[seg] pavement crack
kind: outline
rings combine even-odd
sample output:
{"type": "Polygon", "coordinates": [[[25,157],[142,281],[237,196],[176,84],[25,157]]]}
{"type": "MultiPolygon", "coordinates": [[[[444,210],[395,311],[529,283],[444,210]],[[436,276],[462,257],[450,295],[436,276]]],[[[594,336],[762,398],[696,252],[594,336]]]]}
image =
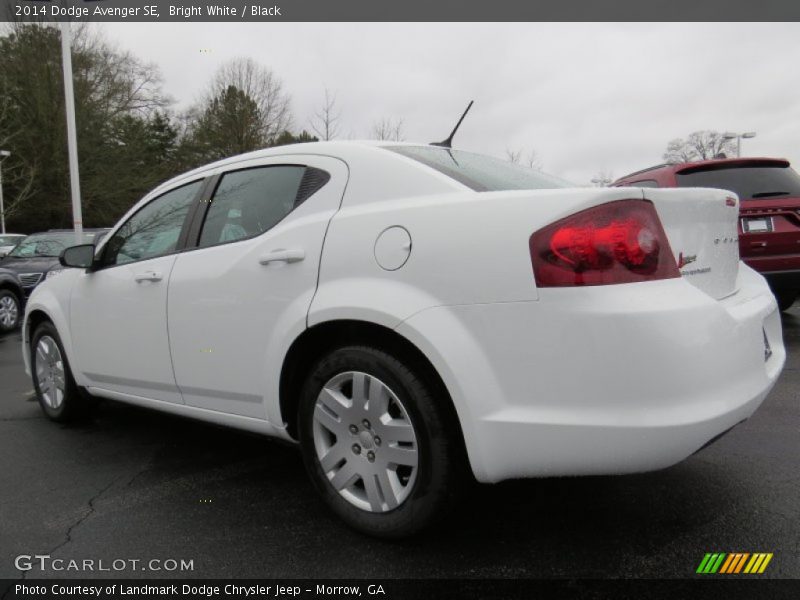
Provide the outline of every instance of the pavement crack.
{"type": "Polygon", "coordinates": [[[153,456],[151,456],[133,475],[125,485],[126,488],[130,487],[140,476],[149,471],[153,462],[153,456]]]}
{"type": "Polygon", "coordinates": [[[57,545],[57,546],[50,550],[49,554],[51,555],[72,542],[72,535],[75,529],[79,527],[84,522],[95,512],[95,508],[94,503],[107,491],[122,478],[118,477],[112,480],[109,484],[104,487],[91,498],[89,500],[84,514],[73,523],[66,531],[64,541],[57,545]]]}
{"type": "MultiPolygon", "coordinates": [[[[123,478],[117,477],[105,486],[89,499],[84,513],[71,525],[66,529],[64,542],[63,541],[46,553],[46,555],[51,556],[56,552],[71,543],[73,532],[95,512],[95,502],[107,492],[113,486],[123,478]]],[[[0,600],[5,600],[9,594],[14,584],[25,580],[30,570],[19,570],[20,574],[19,579],[14,582],[9,582],[7,587],[0,600]]]]}

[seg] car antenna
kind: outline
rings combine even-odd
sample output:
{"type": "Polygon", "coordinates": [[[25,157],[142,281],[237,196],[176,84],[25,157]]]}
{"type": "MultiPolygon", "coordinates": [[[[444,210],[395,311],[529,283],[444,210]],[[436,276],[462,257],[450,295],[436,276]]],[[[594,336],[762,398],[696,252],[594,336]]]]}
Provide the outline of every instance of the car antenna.
{"type": "Polygon", "coordinates": [[[445,141],[431,143],[430,145],[443,147],[446,148],[452,148],[452,141],[454,136],[461,124],[464,118],[469,111],[475,100],[471,100],[468,105],[464,112],[447,139],[443,140],[445,141]]]}

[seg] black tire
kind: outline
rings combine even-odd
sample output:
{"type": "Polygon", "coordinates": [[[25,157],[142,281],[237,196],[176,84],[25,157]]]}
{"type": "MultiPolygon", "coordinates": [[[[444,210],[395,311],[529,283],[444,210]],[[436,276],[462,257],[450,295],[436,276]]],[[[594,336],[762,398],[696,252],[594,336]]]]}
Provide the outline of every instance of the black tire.
{"type": "MultiPolygon", "coordinates": [[[[314,366],[302,389],[299,406],[298,429],[305,466],[316,489],[333,512],[350,526],[363,533],[381,538],[398,539],[416,534],[441,516],[459,487],[464,469],[460,443],[448,423],[444,402],[448,399],[434,397],[431,387],[416,373],[395,357],[375,348],[363,346],[349,346],[332,351],[314,366]],[[418,460],[415,477],[408,479],[406,497],[398,506],[384,512],[373,512],[355,505],[336,490],[324,472],[317,454],[314,437],[314,413],[318,397],[324,386],[337,376],[348,372],[361,372],[377,379],[391,390],[401,403],[414,430],[418,460]]],[[[374,446],[375,453],[379,455],[381,448],[374,446]]],[[[360,440],[357,436],[346,442],[360,440]]]]}
{"type": "Polygon", "coordinates": [[[8,305],[6,309],[12,311],[9,315],[13,319],[9,322],[5,322],[5,319],[0,319],[0,333],[4,333],[9,332],[17,328],[20,322],[22,315],[22,306],[19,296],[9,289],[0,289],[0,309],[4,308],[8,305]]]}
{"type": "Polygon", "coordinates": [[[792,290],[790,291],[784,290],[775,292],[775,296],[778,304],[779,309],[781,312],[785,312],[790,309],[793,305],[797,297],[797,291],[792,290]]]}
{"type": "Polygon", "coordinates": [[[46,416],[50,419],[57,422],[68,422],[84,416],[87,412],[88,404],[85,398],[81,393],[73,378],[68,360],[56,328],[51,322],[45,321],[38,325],[32,335],[30,349],[31,372],[35,392],[41,408],[46,416]],[[43,360],[37,353],[37,349],[44,338],[46,344],[55,343],[60,357],[64,375],[63,388],[63,393],[60,397],[60,403],[52,402],[57,406],[51,406],[46,399],[38,381],[37,372],[38,363],[43,360]]]}

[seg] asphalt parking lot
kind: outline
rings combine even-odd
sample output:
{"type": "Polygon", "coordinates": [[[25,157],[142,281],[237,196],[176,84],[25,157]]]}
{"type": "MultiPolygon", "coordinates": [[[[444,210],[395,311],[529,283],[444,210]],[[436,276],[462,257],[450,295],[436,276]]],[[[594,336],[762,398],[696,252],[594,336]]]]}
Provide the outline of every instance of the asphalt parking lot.
{"type": "MultiPolygon", "coordinates": [[[[389,578],[422,577],[477,578],[568,577],[692,577],[705,552],[774,552],[774,557],[763,577],[800,578],[800,305],[784,318],[784,333],[789,351],[786,368],[775,390],[755,416],[709,448],[668,470],[641,475],[520,481],[477,487],[468,493],[460,510],[435,532],[406,543],[389,543],[366,538],[343,527],[319,502],[306,478],[298,452],[292,447],[254,436],[109,402],[102,403],[92,421],[72,426],[57,425],[43,418],[22,368],[18,333],[0,339],[0,578],[18,578],[13,558],[22,554],[45,554],[64,559],[192,559],[193,572],[122,572],[128,576],[389,578]]],[[[92,573],[32,572],[27,577],[84,577],[92,573]]]]}

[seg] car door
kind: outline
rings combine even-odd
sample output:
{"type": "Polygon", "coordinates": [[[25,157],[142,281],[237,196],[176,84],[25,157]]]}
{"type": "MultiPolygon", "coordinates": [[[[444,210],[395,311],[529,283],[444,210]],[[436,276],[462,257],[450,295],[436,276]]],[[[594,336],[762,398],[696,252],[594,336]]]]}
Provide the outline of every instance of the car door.
{"type": "Polygon", "coordinates": [[[328,223],[339,207],[347,179],[347,166],[337,159],[315,156],[290,156],[239,163],[235,169],[219,174],[200,225],[196,225],[196,249],[179,255],[170,278],[168,312],[171,350],[176,380],[187,405],[216,411],[268,420],[265,402],[277,388],[274,372],[279,371],[285,345],[305,328],[307,312],[316,289],[320,257],[328,223]]]}
{"type": "Polygon", "coordinates": [[[173,375],[167,330],[167,284],[192,214],[197,208],[204,182],[198,180],[169,191],[148,202],[115,231],[101,251],[99,267],[81,274],[73,289],[70,305],[70,326],[74,354],[73,367],[79,370],[92,388],[174,403],[183,403],[173,375]]]}

